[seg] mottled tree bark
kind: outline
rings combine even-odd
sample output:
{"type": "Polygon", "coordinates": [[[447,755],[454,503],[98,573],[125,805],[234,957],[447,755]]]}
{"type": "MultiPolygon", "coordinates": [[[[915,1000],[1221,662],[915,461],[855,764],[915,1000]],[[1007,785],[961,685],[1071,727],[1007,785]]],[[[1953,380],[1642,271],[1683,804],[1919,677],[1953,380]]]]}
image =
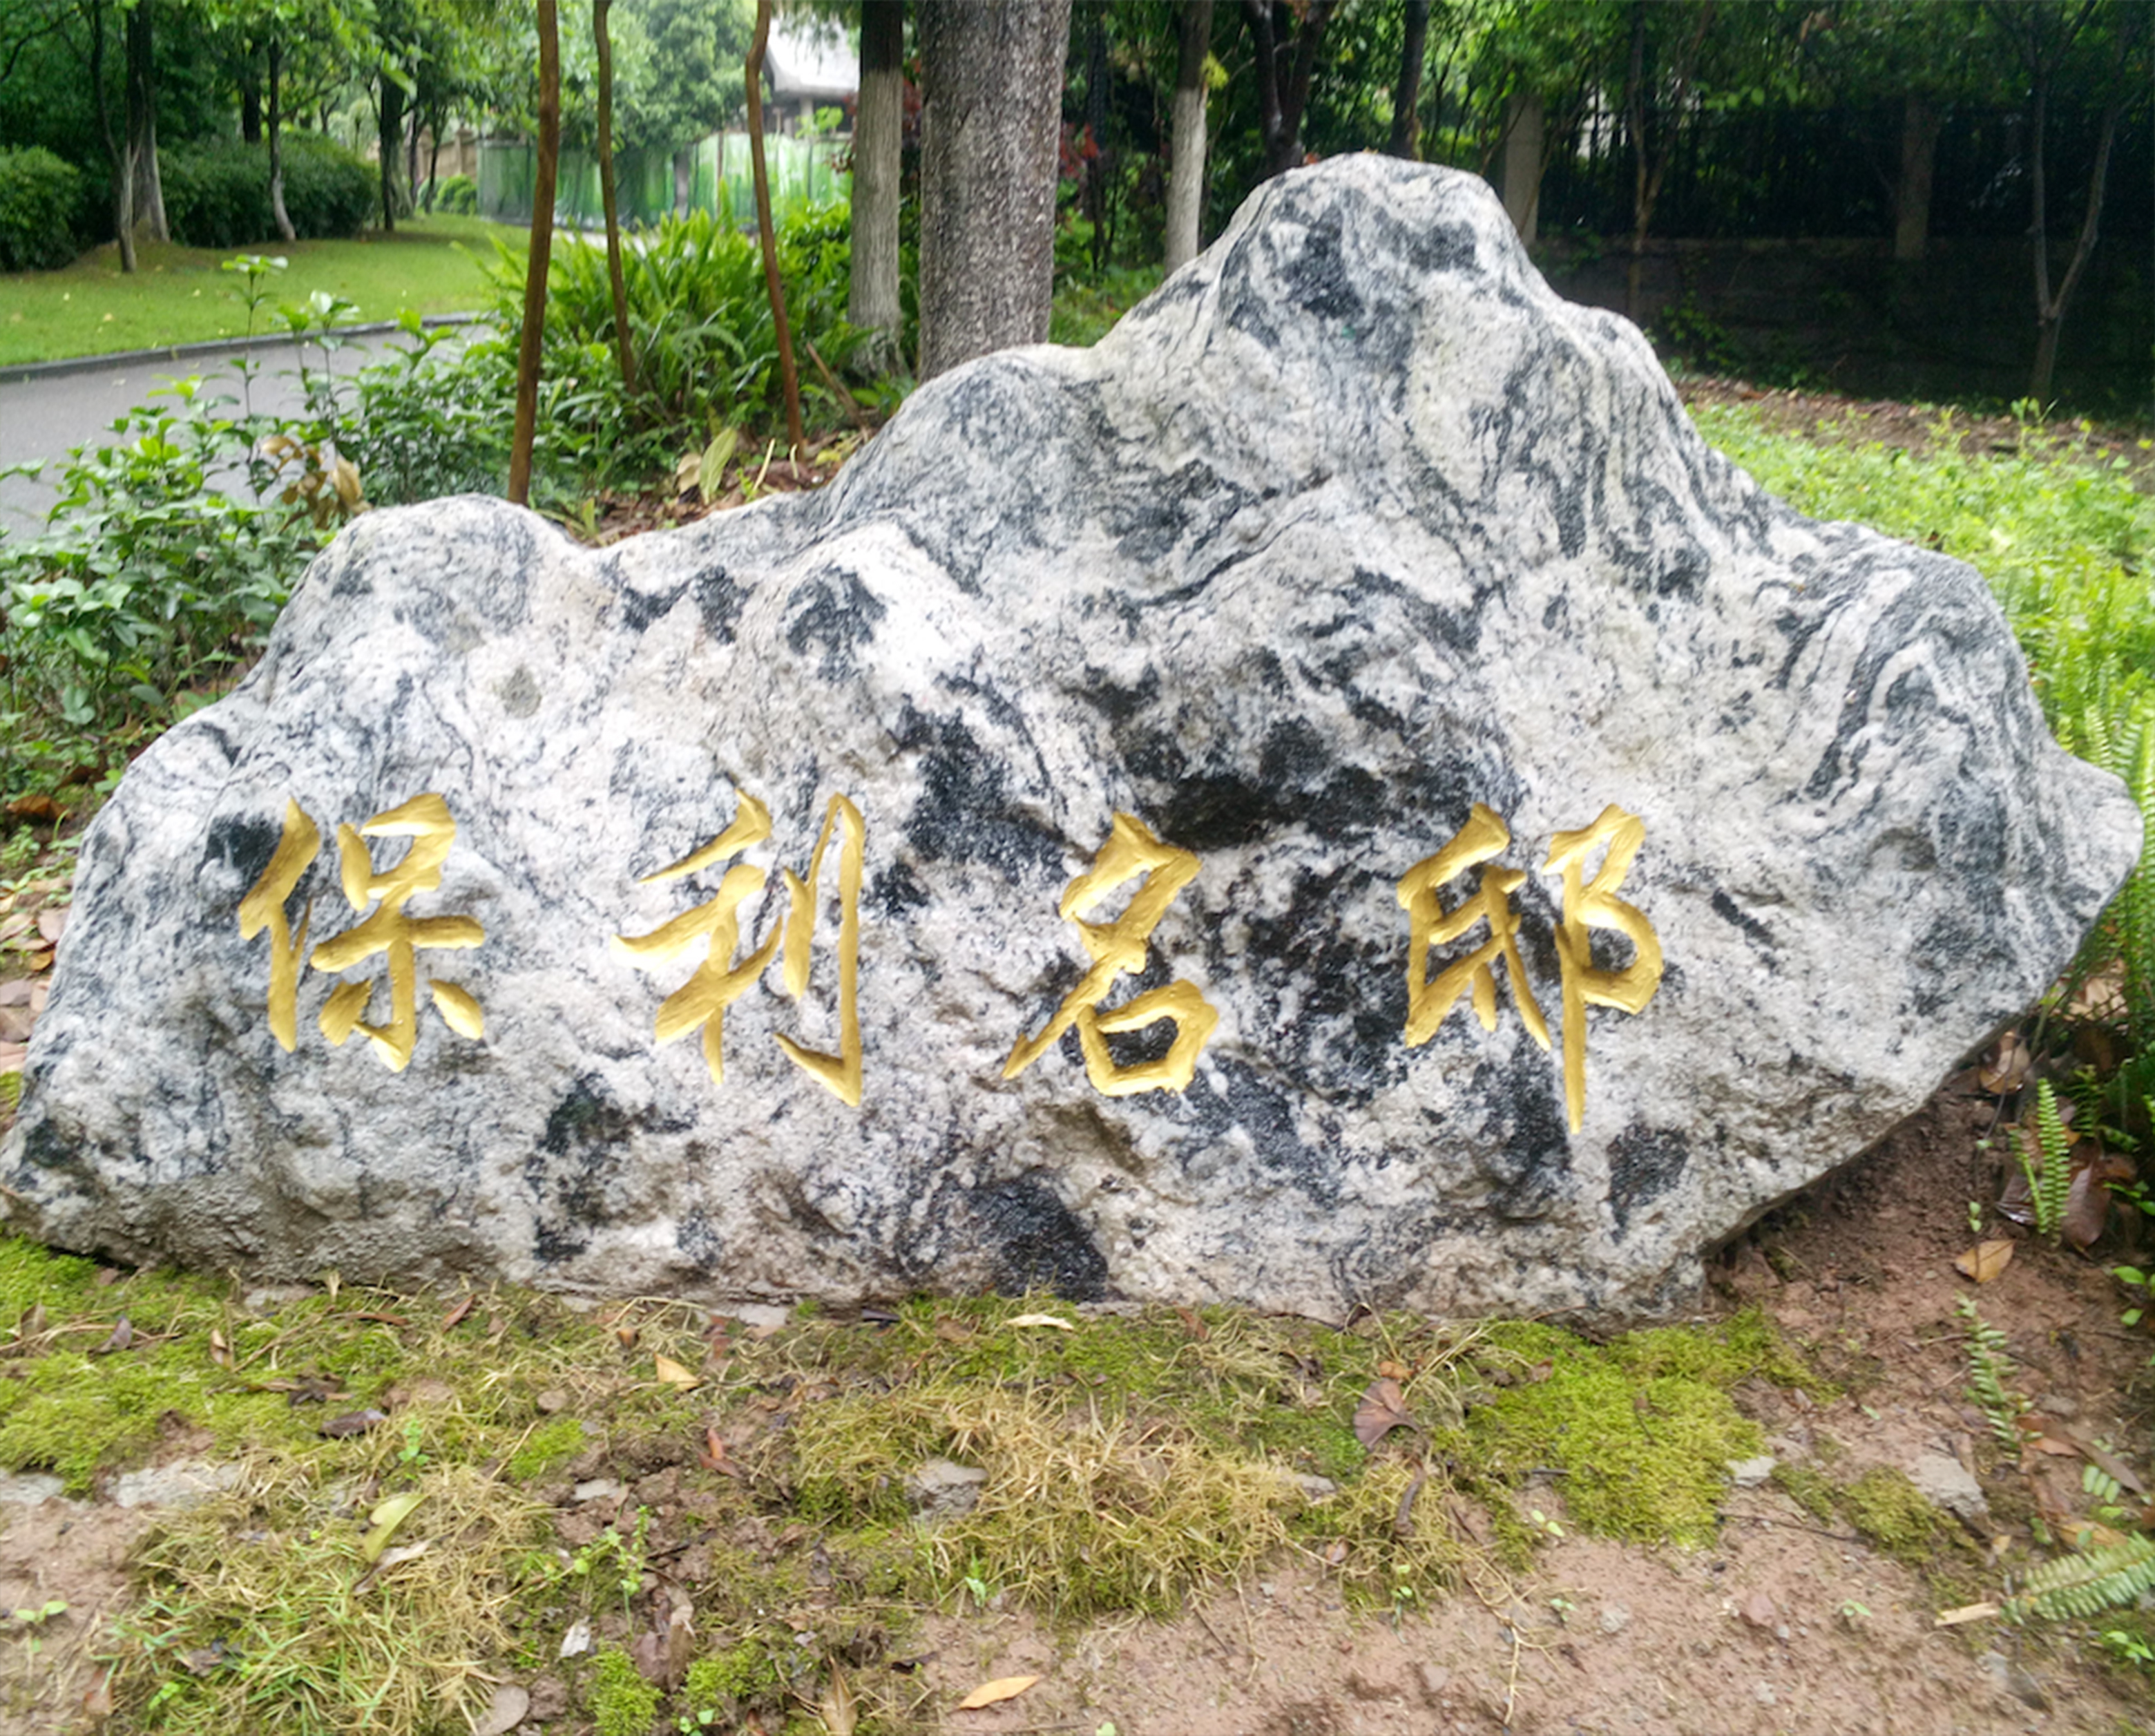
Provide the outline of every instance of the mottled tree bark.
{"type": "Polygon", "coordinates": [[[1502,176],[1502,194],[1506,208],[1523,243],[1531,246],[1537,236],[1538,201],[1545,151],[1546,115],[1543,99],[1532,92],[1521,92],[1513,99],[1504,140],[1502,176]]]}
{"type": "Polygon", "coordinates": [[[899,228],[903,95],[903,0],[862,0],[858,91],[853,143],[848,320],[872,335],[864,343],[862,361],[877,373],[893,371],[902,365],[899,228]]]}
{"type": "Polygon", "coordinates": [[[1195,258],[1199,250],[1207,153],[1207,90],[1205,70],[1209,53],[1214,0],[1186,0],[1180,12],[1176,81],[1172,103],[1172,141],[1165,239],[1165,267],[1170,273],[1195,258]]]}
{"type": "Polygon", "coordinates": [[[1419,101],[1426,56],[1431,0],[1406,0],[1401,59],[1395,93],[1393,120],[1388,153],[1407,160],[1419,160],[1419,101]]]}
{"type": "Polygon", "coordinates": [[[1903,261],[1921,261],[1926,251],[1936,151],[1943,118],[1942,111],[1921,95],[1912,92],[1905,99],[1901,168],[1896,191],[1896,224],[1895,259],[1903,261]]]}
{"type": "Polygon", "coordinates": [[[974,357],[1012,346],[1046,340],[1053,282],[1053,238],[1060,102],[1071,0],[920,0],[919,15],[924,84],[920,284],[921,377],[925,380],[974,357]]]}
{"type": "Polygon", "coordinates": [[[267,120],[270,197],[273,216],[281,238],[288,243],[297,238],[285,202],[281,148],[281,40],[273,36],[267,47],[268,111],[267,120]]]}
{"type": "Polygon", "coordinates": [[[135,187],[135,218],[154,241],[166,242],[171,238],[163,201],[156,143],[153,34],[151,0],[140,0],[127,14],[125,36],[127,142],[135,187]]]}

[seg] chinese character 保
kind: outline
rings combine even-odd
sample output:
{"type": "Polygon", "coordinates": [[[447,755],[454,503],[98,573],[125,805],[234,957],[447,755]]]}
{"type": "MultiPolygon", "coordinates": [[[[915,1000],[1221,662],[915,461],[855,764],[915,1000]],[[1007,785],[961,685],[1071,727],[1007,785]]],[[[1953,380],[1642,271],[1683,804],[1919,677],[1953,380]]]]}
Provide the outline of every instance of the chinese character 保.
{"type": "MultiPolygon", "coordinates": [[[[841,1044],[837,1054],[812,1050],[782,1034],[775,1039],[790,1059],[852,1107],[861,1104],[863,1066],[857,1010],[859,907],[866,842],[865,823],[855,803],[842,794],[832,799],[805,878],[783,870],[790,908],[745,960],[733,962],[740,942],[740,906],[762,891],[770,878],[764,869],[738,861],[728,868],[714,897],[645,936],[613,936],[612,945],[639,970],[656,970],[701,944],[705,955],[691,978],[662,1002],[655,1019],[655,1037],[662,1045],[701,1028],[705,1060],[714,1083],[723,1083],[724,1012],[754,986],[783,946],[786,992],[796,1001],[805,996],[809,982],[818,886],[827,848],[842,833],[838,864],[841,912],[838,950],[841,1044]]],[[[761,801],[739,791],[735,817],[721,833],[684,858],[644,878],[642,883],[660,883],[694,873],[740,854],[770,837],[770,811],[761,801]]]]}
{"type": "MultiPolygon", "coordinates": [[[[364,919],[343,934],[316,945],[309,960],[313,970],[336,975],[377,955],[386,954],[391,995],[390,1020],[384,1025],[366,1020],[374,990],[371,982],[340,983],[329,995],[318,1017],[319,1029],[332,1046],[340,1046],[357,1030],[391,1070],[402,1072],[412,1057],[417,1038],[417,950],[476,948],[485,940],[483,925],[466,914],[415,918],[403,908],[414,896],[437,890],[456,834],[456,823],[442,796],[428,792],[370,818],[360,827],[338,827],[340,883],[347,901],[364,919]],[[366,838],[398,837],[412,841],[402,859],[386,870],[375,870],[366,838]]],[[[320,852],[320,831],[296,801],[289,800],[283,830],[270,863],[240,904],[238,919],[243,940],[270,929],[271,976],[267,1011],[272,1034],[288,1052],[296,1048],[298,969],[313,917],[311,899],[294,934],[284,907],[320,852]]],[[[458,984],[429,977],[430,1001],[454,1032],[474,1042],[484,1036],[484,1011],[476,998],[458,984]]]]}
{"type": "MultiPolygon", "coordinates": [[[[1509,828],[1491,809],[1476,802],[1458,836],[1400,878],[1396,896],[1410,919],[1406,1042],[1412,1047],[1426,1042],[1471,985],[1476,1011],[1486,1031],[1496,1027],[1495,986],[1490,965],[1501,955],[1523,1024],[1544,1051],[1551,1047],[1547,1022],[1532,993],[1517,942],[1519,919],[1510,899],[1528,877],[1519,869],[1482,868],[1474,893],[1447,913],[1438,891],[1466,872],[1499,856],[1511,843],[1509,828]],[[1431,979],[1426,972],[1430,948],[1457,939],[1478,924],[1487,924],[1490,938],[1431,979]]],[[[1589,827],[1556,834],[1544,871],[1562,875],[1563,904],[1555,937],[1560,976],[1564,1076],[1569,1127],[1575,1133],[1582,1128],[1585,1097],[1586,1006],[1597,1004],[1636,1015],[1651,1001],[1662,976],[1663,960],[1658,938],[1642,912],[1615,895],[1645,838],[1644,822],[1611,803],[1589,827]],[[1592,964],[1590,929],[1615,930],[1633,945],[1632,962],[1619,970],[1598,969],[1592,964]],[[1597,848],[1603,851],[1600,868],[1589,878],[1584,865],[1597,848]]]]}
{"type": "Polygon", "coordinates": [[[1002,1070],[1006,1080],[1027,1068],[1074,1025],[1078,1033],[1088,1079],[1103,1095],[1123,1096],[1154,1089],[1185,1090],[1194,1078],[1196,1057],[1218,1022],[1218,1014],[1192,983],[1180,980],[1139,995],[1118,1008],[1099,1010],[1118,975],[1141,973],[1152,932],[1200,865],[1194,853],[1163,844],[1140,821],[1118,812],[1092,868],[1070,882],[1059,904],[1058,914],[1075,923],[1093,965],[1037,1037],[1020,1037],[1002,1070]],[[1138,1031],[1171,1019],[1177,1032],[1166,1054],[1152,1061],[1118,1068],[1111,1056],[1105,1037],[1138,1031]],[[1145,879],[1120,915],[1110,922],[1087,923],[1078,914],[1141,874],[1145,879]]]}

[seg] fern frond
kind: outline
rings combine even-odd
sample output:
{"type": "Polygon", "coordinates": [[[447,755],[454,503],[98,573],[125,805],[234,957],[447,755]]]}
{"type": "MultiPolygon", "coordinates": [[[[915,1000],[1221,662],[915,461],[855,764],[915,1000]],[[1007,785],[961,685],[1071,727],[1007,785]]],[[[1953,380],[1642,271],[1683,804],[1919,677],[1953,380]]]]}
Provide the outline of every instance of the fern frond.
{"type": "Polygon", "coordinates": [[[2014,1370],[2004,1334],[1983,1320],[1972,1298],[1963,1297],[1957,1305],[1968,1335],[1970,1371],[1967,1395],[1984,1414],[2000,1447],[2016,1456],[2024,1446],[2018,1420],[2031,1408],[2029,1401],[2007,1384],[2014,1370]]]}
{"type": "Polygon", "coordinates": [[[2140,1534],[2094,1550],[2045,1563],[2030,1573],[2025,1585],[2003,1605],[2006,1613],[2018,1618],[2032,1613],[2049,1619],[2087,1618],[2130,1604],[2155,1587],[2155,1539],[2140,1534]]]}
{"type": "Polygon", "coordinates": [[[2020,1161],[2028,1182],[2036,1229],[2045,1238],[2055,1241],[2063,1224],[2069,1201],[2071,1175],[2071,1146],[2051,1083],[2047,1079],[2038,1083],[2036,1134],[2041,1158],[2040,1173],[2024,1141],[2019,1146],[2020,1161]]]}

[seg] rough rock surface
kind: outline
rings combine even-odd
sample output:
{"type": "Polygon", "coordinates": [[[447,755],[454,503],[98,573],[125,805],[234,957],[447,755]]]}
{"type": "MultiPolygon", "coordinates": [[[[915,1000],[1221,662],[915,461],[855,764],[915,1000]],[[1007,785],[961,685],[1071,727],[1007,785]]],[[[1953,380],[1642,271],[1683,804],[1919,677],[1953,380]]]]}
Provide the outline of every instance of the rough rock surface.
{"type": "Polygon", "coordinates": [[[1678,1297],[1713,1240],[1876,1139],[2053,977],[2135,857],[2139,823],[2122,789],[2049,741],[2014,644],[1976,574],[1934,554],[1789,512],[1702,444],[1636,330],[1553,294],[1473,178],[1359,156],[1268,183],[1220,241],[1090,352],[1006,351],[934,382],[831,487],[597,553],[501,504],[471,499],[362,518],[318,561],[248,681],[145,755],[95,825],[1,1173],[15,1221],[63,1245],[241,1268],[265,1279],[499,1272],[571,1289],[750,1298],[1050,1286],[1078,1298],[1229,1298],[1278,1309],[1651,1309],[1678,1297]],[[1568,888],[1551,852],[1611,809],[1568,888]]]}

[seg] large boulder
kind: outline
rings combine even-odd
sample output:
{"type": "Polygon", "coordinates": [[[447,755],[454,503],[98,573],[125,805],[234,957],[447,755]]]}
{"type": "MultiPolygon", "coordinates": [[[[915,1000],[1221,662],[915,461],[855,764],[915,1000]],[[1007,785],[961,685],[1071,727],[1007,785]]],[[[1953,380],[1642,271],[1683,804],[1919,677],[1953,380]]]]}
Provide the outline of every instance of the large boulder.
{"type": "Polygon", "coordinates": [[[14,1222],[64,1246],[291,1277],[498,1273],[566,1288],[733,1299],[1047,1286],[1077,1298],[1229,1298],[1277,1309],[1648,1310],[1675,1302],[1716,1238],[1872,1142],[2054,977],[2136,857],[2139,822],[2122,788],[2050,741],[2013,641],[1977,574],[1935,554],[1789,511],[1702,443],[1636,330],[1550,292],[1478,180],[1369,156],[1282,177],[1096,350],[1004,352],[926,386],[828,488],[596,551],[501,504],[471,499],[360,519],[317,561],[245,684],[146,754],[95,824],[1,1172],[14,1222]]]}

